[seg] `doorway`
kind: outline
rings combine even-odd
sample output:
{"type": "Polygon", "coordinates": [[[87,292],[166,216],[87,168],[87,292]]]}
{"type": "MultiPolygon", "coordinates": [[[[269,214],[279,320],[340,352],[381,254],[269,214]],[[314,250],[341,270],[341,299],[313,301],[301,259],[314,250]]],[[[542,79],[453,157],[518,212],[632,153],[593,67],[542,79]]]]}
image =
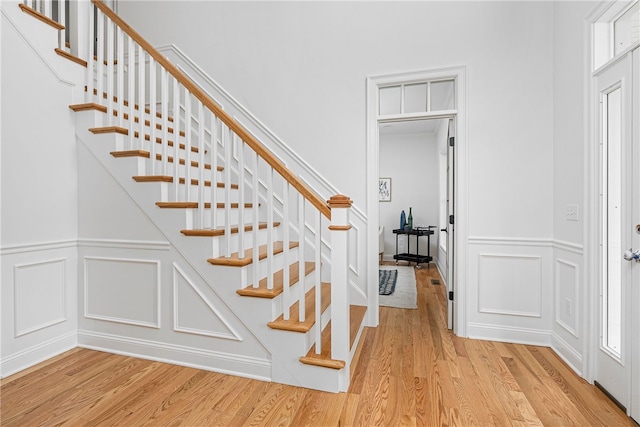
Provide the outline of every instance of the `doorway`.
{"type": "MultiPolygon", "coordinates": [[[[381,178],[394,178],[380,175],[380,133],[381,126],[405,122],[414,122],[413,126],[420,126],[417,122],[443,120],[448,123],[447,138],[455,136],[446,163],[451,166],[451,178],[446,184],[451,196],[447,198],[446,224],[421,224],[438,226],[438,237],[445,236],[448,256],[444,273],[449,299],[448,309],[449,325],[458,336],[466,336],[464,270],[467,239],[465,223],[466,211],[466,122],[465,71],[464,67],[371,77],[367,79],[368,96],[367,119],[368,124],[367,145],[367,192],[368,224],[367,237],[370,242],[377,242],[380,221],[379,202],[379,184],[381,178]]],[[[377,286],[370,280],[369,295],[370,321],[373,326],[378,324],[378,303],[377,286]]],[[[377,268],[379,260],[378,245],[368,245],[367,259],[368,277],[377,277],[377,268]]],[[[400,222],[400,210],[397,216],[398,229],[400,222]]],[[[392,251],[396,252],[394,240],[392,251]]]]}
{"type": "Polygon", "coordinates": [[[633,418],[640,422],[640,339],[637,332],[640,328],[640,315],[637,308],[640,304],[640,240],[640,200],[637,196],[640,191],[640,48],[636,48],[599,70],[595,75],[599,109],[597,116],[597,133],[599,140],[600,192],[598,231],[600,243],[597,317],[598,321],[594,361],[594,382],[633,418]]]}

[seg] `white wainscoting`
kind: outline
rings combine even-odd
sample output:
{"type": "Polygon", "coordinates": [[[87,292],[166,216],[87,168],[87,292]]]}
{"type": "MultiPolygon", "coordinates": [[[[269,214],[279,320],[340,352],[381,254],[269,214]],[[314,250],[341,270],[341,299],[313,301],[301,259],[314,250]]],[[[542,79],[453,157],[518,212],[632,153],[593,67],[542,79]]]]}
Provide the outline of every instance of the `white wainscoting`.
{"type": "Polygon", "coordinates": [[[29,263],[14,266],[14,316],[15,320],[14,329],[14,338],[48,327],[67,320],[66,301],[67,268],[65,259],[54,259],[50,260],[29,263]]]}
{"type": "Polygon", "coordinates": [[[551,339],[553,274],[552,273],[552,240],[534,239],[469,238],[468,322],[467,329],[468,337],[540,345],[550,345],[551,339]]]}
{"type": "Polygon", "coordinates": [[[160,270],[161,264],[159,260],[84,256],[85,318],[122,323],[133,325],[160,328],[160,292],[161,277],[160,270]]]}
{"type": "Polygon", "coordinates": [[[242,337],[236,332],[231,324],[220,312],[204,293],[198,289],[184,271],[174,262],[173,267],[174,316],[174,330],[180,332],[238,341],[242,341],[242,337]]]}
{"type": "Polygon", "coordinates": [[[2,339],[0,358],[0,377],[4,377],[20,371],[77,346],[77,250],[75,241],[65,240],[63,241],[34,243],[6,246],[0,249],[1,267],[0,288],[1,296],[0,323],[2,339]]]}

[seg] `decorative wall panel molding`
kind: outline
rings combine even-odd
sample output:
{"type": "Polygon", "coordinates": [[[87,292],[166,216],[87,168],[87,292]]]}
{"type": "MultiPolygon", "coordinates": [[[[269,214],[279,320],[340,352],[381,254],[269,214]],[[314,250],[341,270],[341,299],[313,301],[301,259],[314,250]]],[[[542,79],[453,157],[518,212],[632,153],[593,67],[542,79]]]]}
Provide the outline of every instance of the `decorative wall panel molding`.
{"type": "Polygon", "coordinates": [[[161,282],[160,261],[153,260],[95,257],[84,257],[85,316],[88,318],[148,327],[160,328],[160,286],[161,282]]]}
{"type": "Polygon", "coordinates": [[[557,258],[555,262],[555,319],[557,323],[575,337],[578,338],[577,326],[580,324],[577,322],[580,304],[579,279],[579,268],[576,264],[557,258]]]}
{"type": "Polygon", "coordinates": [[[14,266],[14,336],[18,337],[63,322],[67,320],[66,307],[66,259],[54,259],[52,260],[42,261],[14,266]]]}
{"type": "Polygon", "coordinates": [[[77,240],[62,240],[60,241],[56,241],[36,243],[13,245],[5,246],[0,249],[0,255],[7,255],[49,250],[60,249],[68,248],[77,246],[77,240]]]}
{"type": "Polygon", "coordinates": [[[241,337],[204,293],[200,291],[194,283],[178,265],[174,262],[173,270],[174,314],[174,330],[180,332],[239,341],[243,341],[241,337]]]}
{"type": "Polygon", "coordinates": [[[478,311],[482,313],[500,314],[529,317],[541,317],[542,263],[540,256],[497,254],[480,253],[478,257],[478,311]]]}
{"type": "Polygon", "coordinates": [[[130,240],[102,239],[78,239],[78,247],[88,247],[111,248],[123,249],[142,250],[157,250],[166,251],[170,250],[170,243],[165,241],[130,240]]]}

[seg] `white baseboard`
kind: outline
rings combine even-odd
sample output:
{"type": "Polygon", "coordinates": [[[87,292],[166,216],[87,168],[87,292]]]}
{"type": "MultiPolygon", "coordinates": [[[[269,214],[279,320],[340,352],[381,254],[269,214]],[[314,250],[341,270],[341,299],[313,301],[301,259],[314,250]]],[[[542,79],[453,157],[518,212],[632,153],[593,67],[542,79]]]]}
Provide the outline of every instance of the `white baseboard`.
{"type": "Polygon", "coordinates": [[[477,339],[532,345],[551,347],[551,334],[549,331],[532,329],[500,326],[484,324],[471,323],[467,325],[467,332],[468,338],[477,339]]]}
{"type": "Polygon", "coordinates": [[[551,337],[551,348],[576,374],[583,378],[585,378],[583,374],[584,370],[583,367],[583,357],[565,341],[554,333],[551,337]]]}
{"type": "Polygon", "coordinates": [[[67,351],[77,347],[77,335],[75,330],[66,334],[44,342],[36,346],[31,347],[11,355],[0,360],[0,378],[4,378],[40,363],[67,351]]]}
{"type": "Polygon", "coordinates": [[[271,382],[271,360],[255,358],[240,355],[224,353],[183,346],[87,331],[78,331],[78,346],[84,348],[167,363],[253,379],[271,382]]]}

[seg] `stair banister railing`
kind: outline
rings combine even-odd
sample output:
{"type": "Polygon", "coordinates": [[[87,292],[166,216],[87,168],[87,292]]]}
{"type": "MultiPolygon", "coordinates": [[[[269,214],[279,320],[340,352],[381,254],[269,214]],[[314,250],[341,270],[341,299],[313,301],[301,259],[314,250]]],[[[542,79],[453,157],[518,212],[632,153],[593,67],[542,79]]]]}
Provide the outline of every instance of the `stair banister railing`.
{"type": "MultiPolygon", "coordinates": [[[[242,126],[228,114],[206,93],[100,0],[74,2],[43,0],[25,0],[23,4],[60,23],[59,47],[88,58],[86,89],[88,103],[96,101],[106,108],[106,124],[127,137],[121,149],[143,151],[144,141],[149,140],[149,167],[146,172],[173,183],[172,191],[163,191],[163,198],[197,203],[196,213],[187,220],[187,228],[217,228],[221,221],[225,221],[224,256],[230,256],[230,191],[232,157],[237,162],[236,173],[241,197],[239,201],[239,257],[244,258],[246,249],[252,250],[254,287],[258,285],[259,259],[257,239],[253,238],[251,247],[245,248],[245,190],[250,189],[250,204],[256,211],[263,203],[267,218],[267,247],[272,254],[275,241],[274,222],[279,219],[283,221],[284,282],[283,317],[288,318],[290,309],[296,299],[299,304],[298,320],[305,321],[305,291],[294,298],[289,290],[289,265],[296,261],[289,248],[293,230],[297,231],[298,244],[298,273],[301,286],[305,289],[306,256],[315,264],[315,330],[314,337],[316,352],[321,354],[321,332],[322,318],[321,277],[324,241],[321,237],[323,217],[330,221],[331,321],[331,358],[349,362],[349,308],[348,213],[351,202],[347,197],[338,195],[325,202],[242,126]],[[225,172],[223,220],[219,220],[216,208],[220,201],[215,175],[221,162],[225,172]],[[209,163],[211,181],[206,185],[205,162],[209,163]],[[65,20],[65,7],[69,8],[70,21],[77,20],[70,25],[65,20]],[[179,186],[181,167],[184,171],[184,186],[179,186]],[[184,166],[179,163],[181,149],[185,152],[184,166]],[[67,37],[73,42],[69,50],[64,42],[67,37]],[[259,172],[266,168],[266,177],[260,179],[259,172]],[[281,195],[273,191],[276,185],[281,188],[281,195]],[[281,207],[277,219],[275,202],[281,207]],[[206,216],[206,204],[210,204],[210,214],[206,216]],[[307,213],[306,203],[315,208],[307,213]],[[52,13],[54,3],[58,6],[57,13],[52,13]],[[245,146],[250,148],[252,154],[245,153],[245,146]],[[128,128],[122,128],[127,117],[128,128]],[[192,165],[198,170],[194,177],[192,165]],[[261,192],[261,185],[266,185],[266,190],[261,192]],[[94,15],[98,22],[94,28],[94,15]],[[158,125],[155,118],[162,118],[158,125]],[[210,135],[207,147],[206,135],[210,135]]],[[[273,288],[273,257],[267,257],[267,288],[273,288]]],[[[258,214],[254,212],[252,223],[248,224],[254,234],[259,230],[258,214]]]]}

